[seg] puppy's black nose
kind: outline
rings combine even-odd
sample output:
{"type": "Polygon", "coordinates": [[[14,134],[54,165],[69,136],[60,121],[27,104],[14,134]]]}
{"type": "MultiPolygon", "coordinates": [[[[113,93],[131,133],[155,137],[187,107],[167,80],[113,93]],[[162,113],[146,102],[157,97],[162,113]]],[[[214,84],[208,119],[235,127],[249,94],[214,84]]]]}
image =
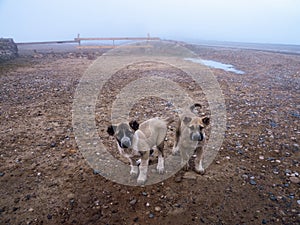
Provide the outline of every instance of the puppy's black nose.
{"type": "Polygon", "coordinates": [[[131,142],[129,138],[128,140],[127,137],[124,141],[122,138],[121,143],[121,147],[124,148],[129,148],[131,146],[131,142]]]}

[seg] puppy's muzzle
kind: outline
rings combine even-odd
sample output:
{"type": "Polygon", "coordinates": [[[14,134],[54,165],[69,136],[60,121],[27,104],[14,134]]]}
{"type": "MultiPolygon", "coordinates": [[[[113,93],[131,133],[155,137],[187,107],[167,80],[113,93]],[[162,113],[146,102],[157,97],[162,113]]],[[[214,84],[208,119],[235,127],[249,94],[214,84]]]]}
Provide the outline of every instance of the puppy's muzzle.
{"type": "Polygon", "coordinates": [[[123,137],[120,142],[120,147],[123,148],[127,148],[131,147],[131,141],[129,137],[123,137]]]}
{"type": "Polygon", "coordinates": [[[204,134],[200,132],[195,132],[197,133],[191,133],[190,139],[193,141],[200,141],[204,140],[205,136],[204,134]]]}

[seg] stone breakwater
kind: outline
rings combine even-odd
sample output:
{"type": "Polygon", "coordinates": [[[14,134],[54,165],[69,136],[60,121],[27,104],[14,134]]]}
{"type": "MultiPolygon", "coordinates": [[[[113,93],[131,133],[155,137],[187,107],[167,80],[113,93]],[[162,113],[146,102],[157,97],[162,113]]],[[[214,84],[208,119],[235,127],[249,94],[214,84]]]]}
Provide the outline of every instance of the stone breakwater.
{"type": "Polygon", "coordinates": [[[13,59],[17,57],[18,55],[18,49],[16,43],[12,40],[14,39],[8,38],[0,38],[0,62],[1,62],[13,59]]]}

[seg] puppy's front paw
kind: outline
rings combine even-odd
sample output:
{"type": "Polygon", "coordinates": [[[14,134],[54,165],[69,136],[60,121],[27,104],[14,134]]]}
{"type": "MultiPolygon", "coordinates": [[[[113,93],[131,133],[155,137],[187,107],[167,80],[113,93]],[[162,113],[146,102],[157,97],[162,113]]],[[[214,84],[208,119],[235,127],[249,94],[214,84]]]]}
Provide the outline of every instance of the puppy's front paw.
{"type": "Polygon", "coordinates": [[[178,145],[177,147],[173,147],[172,151],[172,155],[178,155],[179,151],[178,145]]]}
{"type": "Polygon", "coordinates": [[[184,171],[188,171],[190,167],[189,164],[190,163],[184,163],[186,164],[182,165],[182,167],[184,171]]]}
{"type": "Polygon", "coordinates": [[[203,167],[202,162],[200,159],[198,166],[196,163],[195,167],[195,171],[199,174],[204,175],[205,173],[205,169],[203,167]]]}
{"type": "Polygon", "coordinates": [[[164,172],[164,167],[160,165],[157,165],[157,171],[159,174],[163,174],[164,172]]]}
{"type": "Polygon", "coordinates": [[[139,171],[138,170],[138,166],[131,166],[130,175],[133,177],[137,177],[139,171]]]}
{"type": "Polygon", "coordinates": [[[137,180],[137,184],[140,185],[144,185],[146,181],[146,179],[144,178],[140,178],[140,176],[137,180]]]}
{"type": "Polygon", "coordinates": [[[204,175],[205,173],[205,169],[204,168],[198,169],[195,168],[195,171],[199,174],[204,175]]]}

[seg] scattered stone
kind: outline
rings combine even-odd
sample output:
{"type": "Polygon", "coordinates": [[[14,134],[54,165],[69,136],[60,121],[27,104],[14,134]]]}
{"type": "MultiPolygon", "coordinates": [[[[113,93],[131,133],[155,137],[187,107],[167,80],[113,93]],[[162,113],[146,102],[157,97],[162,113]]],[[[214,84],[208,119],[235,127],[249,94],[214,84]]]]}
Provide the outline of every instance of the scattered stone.
{"type": "Polygon", "coordinates": [[[197,176],[194,172],[189,171],[187,172],[183,175],[184,180],[185,179],[189,179],[194,180],[198,177],[197,176]]]}
{"type": "Polygon", "coordinates": [[[270,196],[270,200],[275,201],[277,201],[276,195],[275,197],[272,193],[270,196]]]}
{"type": "Polygon", "coordinates": [[[247,174],[243,174],[242,177],[244,179],[248,179],[249,178],[247,174]]]}
{"type": "Polygon", "coordinates": [[[146,204],[146,207],[149,207],[150,205],[150,203],[148,201],[146,204]]]}
{"type": "Polygon", "coordinates": [[[250,179],[249,183],[252,185],[256,185],[257,184],[255,180],[251,179],[250,179]]]}
{"type": "Polygon", "coordinates": [[[142,192],[143,197],[144,196],[148,196],[148,193],[146,192],[142,192]]]}
{"type": "MultiPolygon", "coordinates": [[[[155,210],[156,212],[160,212],[161,211],[161,207],[157,206],[156,205],[155,210]]],[[[299,201],[300,201],[300,200],[299,199],[299,201]]],[[[300,203],[299,202],[299,204],[300,204],[300,203]]]]}
{"type": "Polygon", "coordinates": [[[29,208],[28,210],[29,212],[33,212],[35,210],[33,208],[29,208]]]}
{"type": "Polygon", "coordinates": [[[100,174],[100,171],[95,169],[93,170],[93,174],[98,175],[96,174],[100,174]]]}
{"type": "Polygon", "coordinates": [[[264,156],[260,155],[259,158],[261,160],[265,159],[264,158],[264,156]]]}
{"type": "Polygon", "coordinates": [[[263,219],[262,222],[262,224],[267,224],[269,222],[265,219],[263,219]]]}
{"type": "Polygon", "coordinates": [[[180,183],[182,180],[181,176],[176,176],[178,177],[175,177],[174,181],[177,183],[180,183]]]}
{"type": "Polygon", "coordinates": [[[273,173],[277,175],[279,174],[279,172],[278,168],[274,168],[276,169],[273,169],[273,173]]]}
{"type": "Polygon", "coordinates": [[[297,177],[290,176],[292,177],[289,178],[291,182],[296,184],[300,183],[300,179],[297,177]]]}
{"type": "Polygon", "coordinates": [[[300,200],[297,200],[297,204],[300,205],[300,200]]]}
{"type": "Polygon", "coordinates": [[[135,205],[137,201],[138,200],[134,199],[129,202],[131,206],[132,205],[135,205]]]}
{"type": "Polygon", "coordinates": [[[149,218],[154,218],[154,214],[152,213],[150,213],[149,216],[149,218]]]}
{"type": "Polygon", "coordinates": [[[56,147],[56,143],[55,142],[51,142],[51,145],[50,145],[52,148],[56,147]]]}
{"type": "Polygon", "coordinates": [[[48,214],[47,217],[48,220],[51,220],[52,219],[52,215],[50,214],[48,214]]]}
{"type": "Polygon", "coordinates": [[[3,177],[5,173],[1,172],[0,173],[0,177],[3,177]]]}

